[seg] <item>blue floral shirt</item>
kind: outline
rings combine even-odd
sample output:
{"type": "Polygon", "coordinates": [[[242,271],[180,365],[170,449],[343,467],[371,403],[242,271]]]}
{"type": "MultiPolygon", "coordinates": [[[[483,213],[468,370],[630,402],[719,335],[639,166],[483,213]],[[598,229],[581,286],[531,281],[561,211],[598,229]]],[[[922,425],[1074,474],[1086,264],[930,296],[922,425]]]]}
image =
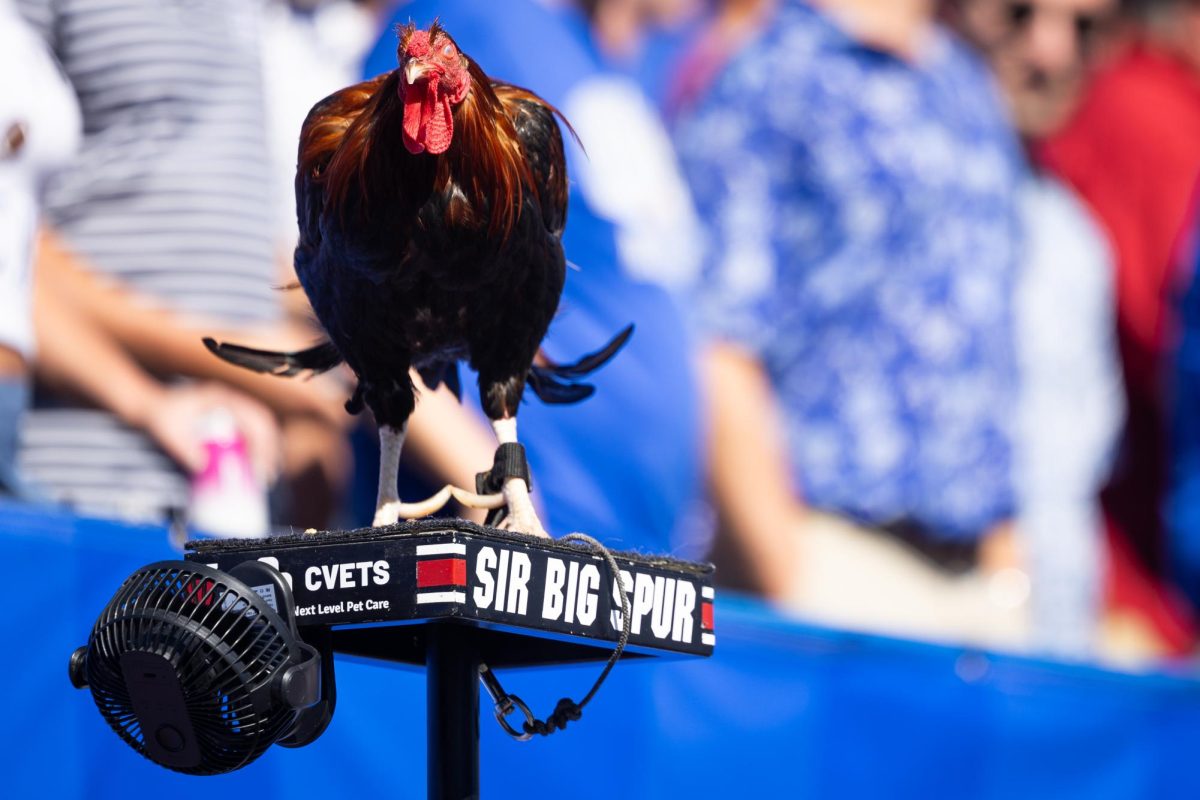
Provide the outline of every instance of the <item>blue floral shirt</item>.
{"type": "Polygon", "coordinates": [[[731,63],[706,97],[678,126],[675,140],[701,216],[711,222],[712,246],[691,305],[703,333],[742,344],[761,358],[785,412],[793,472],[804,502],[872,524],[913,523],[940,538],[971,539],[1012,513],[1010,430],[1016,383],[1011,308],[1019,245],[1016,189],[1022,170],[1021,155],[988,72],[964,47],[940,29],[914,62],[903,61],[858,43],[822,14],[795,0],[783,5],[774,24],[731,63]]]}

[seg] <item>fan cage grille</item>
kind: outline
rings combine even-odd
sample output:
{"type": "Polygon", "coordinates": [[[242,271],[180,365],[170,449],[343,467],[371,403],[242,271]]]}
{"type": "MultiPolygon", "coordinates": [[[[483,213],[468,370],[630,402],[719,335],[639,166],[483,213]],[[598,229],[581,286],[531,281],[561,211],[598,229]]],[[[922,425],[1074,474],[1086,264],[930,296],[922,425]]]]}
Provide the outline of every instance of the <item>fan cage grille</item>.
{"type": "Polygon", "coordinates": [[[98,618],[88,645],[87,674],[94,700],[105,720],[127,743],[149,758],[121,667],[120,654],[132,651],[152,652],[166,659],[177,673],[201,755],[200,765],[189,768],[170,767],[191,774],[218,774],[244,767],[287,733],[297,714],[272,697],[270,682],[275,673],[289,662],[291,638],[280,629],[281,621],[256,594],[229,576],[203,566],[179,562],[147,566],[129,577],[98,618]]]}

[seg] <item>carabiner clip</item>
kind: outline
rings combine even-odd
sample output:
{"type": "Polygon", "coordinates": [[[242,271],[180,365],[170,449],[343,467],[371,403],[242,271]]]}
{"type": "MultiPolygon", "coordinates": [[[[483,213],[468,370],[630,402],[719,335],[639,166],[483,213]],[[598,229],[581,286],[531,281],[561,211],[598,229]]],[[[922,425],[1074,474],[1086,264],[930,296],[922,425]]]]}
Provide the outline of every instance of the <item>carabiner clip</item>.
{"type": "Polygon", "coordinates": [[[507,718],[515,709],[520,708],[530,726],[537,720],[524,702],[518,696],[506,694],[495,675],[485,663],[481,663],[479,667],[479,673],[481,681],[494,703],[494,714],[497,721],[508,734],[518,741],[527,741],[532,738],[532,733],[523,730],[519,731],[512,727],[507,718]]]}

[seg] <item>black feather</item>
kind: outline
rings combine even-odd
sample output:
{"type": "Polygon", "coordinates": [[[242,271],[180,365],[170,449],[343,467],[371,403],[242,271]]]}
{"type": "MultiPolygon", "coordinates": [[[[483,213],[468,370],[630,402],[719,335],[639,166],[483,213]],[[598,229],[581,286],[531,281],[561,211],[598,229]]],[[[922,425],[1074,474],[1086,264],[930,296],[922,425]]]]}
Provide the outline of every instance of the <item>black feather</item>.
{"type": "Polygon", "coordinates": [[[338,366],[343,359],[333,344],[327,341],[301,351],[285,352],[262,350],[229,343],[219,343],[207,336],[203,341],[208,350],[226,362],[260,373],[291,377],[306,372],[319,374],[338,366]]]}
{"type": "Polygon", "coordinates": [[[626,343],[633,333],[634,325],[630,324],[623,329],[616,335],[602,348],[582,357],[573,363],[564,365],[550,365],[542,368],[560,378],[568,378],[583,377],[597,370],[609,361],[626,343]]]}
{"type": "Polygon", "coordinates": [[[594,393],[596,387],[585,383],[571,383],[560,381],[548,369],[534,365],[527,376],[527,384],[542,402],[551,405],[573,404],[586,399],[594,393]]]}
{"type": "Polygon", "coordinates": [[[534,364],[530,369],[526,383],[544,403],[551,404],[563,404],[576,403],[589,397],[596,391],[590,384],[576,383],[572,379],[584,377],[602,367],[622,348],[632,335],[634,327],[631,323],[616,335],[602,349],[586,355],[571,364],[563,365],[550,364],[545,366],[534,364]]]}

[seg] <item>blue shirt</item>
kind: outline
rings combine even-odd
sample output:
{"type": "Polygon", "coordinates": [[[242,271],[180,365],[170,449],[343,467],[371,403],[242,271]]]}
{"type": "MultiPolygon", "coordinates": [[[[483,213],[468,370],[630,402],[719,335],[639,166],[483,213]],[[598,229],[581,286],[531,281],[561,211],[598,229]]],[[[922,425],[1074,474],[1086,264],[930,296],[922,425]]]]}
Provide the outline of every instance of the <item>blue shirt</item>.
{"type": "Polygon", "coordinates": [[[858,43],[824,15],[795,0],[784,3],[772,25],[733,60],[705,98],[678,127],[676,141],[700,214],[713,223],[713,244],[694,298],[695,319],[706,334],[739,343],[760,357],[783,406],[796,488],[806,503],[877,525],[904,520],[942,538],[973,538],[1012,512],[1010,421],[1015,386],[1011,304],[1019,245],[1016,189],[1021,172],[1020,153],[987,72],[962,46],[940,30],[916,62],[903,61],[858,43]]]}
{"type": "MultiPolygon", "coordinates": [[[[585,155],[572,143],[568,143],[568,166],[572,181],[564,245],[570,268],[559,310],[544,345],[549,357],[564,363],[595,349],[631,321],[637,328],[622,353],[589,380],[598,387],[594,396],[575,406],[549,407],[528,396],[519,413],[519,438],[527,448],[536,494],[541,494],[547,528],[555,535],[581,530],[623,549],[696,555],[694,548],[676,538],[682,516],[691,507],[699,486],[699,413],[686,328],[670,296],[660,288],[630,278],[618,249],[618,230],[585,190],[596,171],[583,168],[585,155]]],[[[418,0],[400,7],[365,65],[368,76],[396,68],[396,40],[390,25],[412,21],[425,28],[438,17],[463,51],[494,78],[524,86],[570,114],[577,90],[601,74],[583,19],[524,0],[499,3],[488,0],[418,0]]]]}
{"type": "Polygon", "coordinates": [[[1179,312],[1181,333],[1173,365],[1171,408],[1169,482],[1166,511],[1171,572],[1179,587],[1196,607],[1200,609],[1200,279],[1200,214],[1190,241],[1196,256],[1184,274],[1191,282],[1181,301],[1179,312]]]}

